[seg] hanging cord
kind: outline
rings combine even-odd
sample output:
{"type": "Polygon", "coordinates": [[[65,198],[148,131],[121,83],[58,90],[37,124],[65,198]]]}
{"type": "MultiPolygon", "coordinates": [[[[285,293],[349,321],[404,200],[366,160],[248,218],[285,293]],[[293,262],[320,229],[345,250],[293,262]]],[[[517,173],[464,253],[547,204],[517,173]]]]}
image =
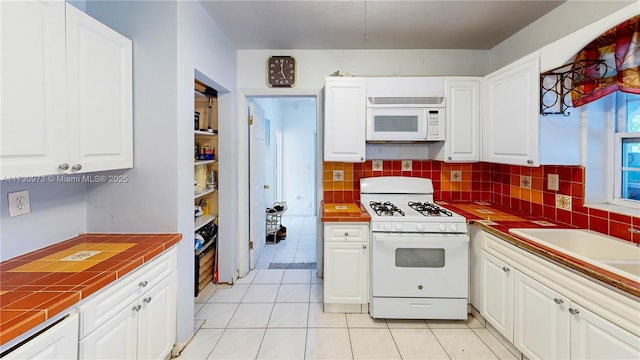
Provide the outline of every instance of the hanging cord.
{"type": "Polygon", "coordinates": [[[363,40],[364,42],[368,42],[367,25],[367,2],[368,1],[364,0],[364,29],[363,40]]]}

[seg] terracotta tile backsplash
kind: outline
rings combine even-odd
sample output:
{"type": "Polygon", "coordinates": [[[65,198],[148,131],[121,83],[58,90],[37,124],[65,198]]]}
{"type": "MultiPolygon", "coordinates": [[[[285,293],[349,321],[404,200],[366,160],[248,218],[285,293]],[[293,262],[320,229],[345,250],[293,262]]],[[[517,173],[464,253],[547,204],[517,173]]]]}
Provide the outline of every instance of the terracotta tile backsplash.
{"type": "Polygon", "coordinates": [[[528,214],[537,215],[558,222],[582,228],[586,228],[640,244],[640,234],[630,234],[628,228],[632,227],[640,229],[640,218],[584,207],[584,168],[580,166],[549,166],[531,167],[486,163],[474,163],[454,164],[430,160],[412,160],[409,167],[406,160],[372,160],[361,163],[344,163],[324,162],[324,202],[339,202],[360,200],[359,180],[364,177],[387,176],[408,176],[432,179],[435,191],[435,200],[452,201],[485,201],[510,208],[528,214]],[[548,190],[546,186],[548,174],[557,174],[559,179],[558,191],[548,190]],[[344,180],[334,180],[333,170],[344,170],[344,180]],[[381,161],[382,171],[378,167],[381,161]],[[558,194],[561,200],[557,201],[558,194]]]}

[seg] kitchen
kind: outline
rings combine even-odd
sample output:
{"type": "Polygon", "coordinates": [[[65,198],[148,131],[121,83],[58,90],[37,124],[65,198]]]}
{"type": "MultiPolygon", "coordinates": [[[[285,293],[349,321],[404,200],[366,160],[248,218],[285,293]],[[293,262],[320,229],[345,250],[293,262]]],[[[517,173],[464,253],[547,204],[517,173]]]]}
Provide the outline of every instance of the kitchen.
{"type": "MultiPolygon", "coordinates": [[[[3,243],[17,234],[29,233],[24,243],[16,245],[19,254],[86,232],[179,232],[187,239],[192,231],[192,210],[188,204],[192,195],[187,185],[193,180],[189,173],[192,136],[189,128],[180,126],[179,118],[191,118],[192,106],[193,69],[197,69],[224,90],[220,96],[222,116],[231,119],[239,118],[236,95],[237,89],[259,89],[273,95],[317,95],[324,83],[324,77],[337,69],[354,74],[437,75],[484,75],[554,40],[554,36],[540,29],[550,25],[543,23],[504,42],[491,51],[485,50],[295,50],[288,52],[298,60],[299,82],[294,89],[268,89],[264,82],[264,61],[273,52],[268,50],[236,50],[210,19],[199,3],[154,3],[152,15],[147,6],[136,2],[119,4],[119,11],[110,11],[109,4],[86,2],[86,11],[143,46],[139,47],[134,57],[135,83],[145,87],[135,90],[134,116],[135,150],[133,170],[115,172],[129,174],[128,184],[96,185],[65,185],[63,193],[56,184],[32,185],[3,184],[2,197],[6,199],[6,192],[28,189],[32,191],[32,214],[8,220],[3,202],[2,235],[3,243]],[[382,59],[382,64],[368,61],[371,57],[382,59]],[[156,194],[179,194],[161,198],[156,194]],[[173,24],[179,32],[162,24],[173,24]],[[68,225],[61,229],[60,222],[68,225]]],[[[220,180],[220,188],[230,189],[220,193],[222,202],[230,205],[227,213],[221,215],[220,222],[237,224],[246,212],[238,198],[239,183],[245,183],[243,169],[233,171],[235,164],[242,163],[246,149],[245,129],[232,121],[221,125],[220,131],[230,136],[220,138],[221,153],[220,166],[229,170],[220,180]]],[[[193,331],[193,298],[181,295],[178,299],[178,343],[187,341],[193,331]]],[[[178,247],[179,268],[192,269],[192,246],[184,240],[178,247]]],[[[190,294],[193,274],[185,270],[179,283],[178,294],[190,294]]],[[[226,238],[246,238],[244,226],[221,228],[226,238]]],[[[232,279],[238,266],[233,258],[229,267],[219,271],[222,279],[232,279]]],[[[479,163],[471,165],[460,165],[460,171],[473,173],[486,168],[487,164],[479,163]]],[[[222,244],[221,252],[233,254],[237,251],[237,243],[222,244]]],[[[494,171],[505,176],[510,173],[509,169],[498,166],[494,171]]],[[[509,198],[505,185],[500,188],[504,201],[509,198]]],[[[588,23],[576,14],[574,21],[584,26],[588,23]]]]}

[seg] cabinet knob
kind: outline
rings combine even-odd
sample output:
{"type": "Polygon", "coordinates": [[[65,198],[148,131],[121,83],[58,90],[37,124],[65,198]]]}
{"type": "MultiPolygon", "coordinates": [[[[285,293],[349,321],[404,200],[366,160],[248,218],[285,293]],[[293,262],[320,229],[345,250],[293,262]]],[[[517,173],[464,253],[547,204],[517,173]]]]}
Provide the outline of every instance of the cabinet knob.
{"type": "Polygon", "coordinates": [[[579,310],[578,309],[570,308],[569,307],[569,312],[573,315],[575,315],[579,314],[579,310]]]}
{"type": "Polygon", "coordinates": [[[139,283],[139,287],[145,287],[149,284],[148,283],[147,281],[142,281],[140,282],[139,283]]]}
{"type": "Polygon", "coordinates": [[[503,267],[502,269],[503,271],[508,273],[510,270],[511,269],[507,267],[503,267]]]}
{"type": "Polygon", "coordinates": [[[367,249],[367,245],[365,244],[363,244],[362,247],[363,249],[367,249]]]}
{"type": "Polygon", "coordinates": [[[148,304],[149,303],[150,303],[152,298],[150,296],[148,297],[143,299],[143,302],[148,304]]]}
{"type": "Polygon", "coordinates": [[[82,165],[81,164],[77,164],[72,167],[72,168],[74,171],[78,171],[82,169],[82,165]]]}
{"type": "Polygon", "coordinates": [[[59,170],[68,170],[69,168],[69,164],[65,163],[61,164],[58,167],[59,170]]]}
{"type": "Polygon", "coordinates": [[[451,160],[452,160],[452,157],[450,156],[446,159],[451,160]]]}
{"type": "Polygon", "coordinates": [[[564,303],[563,299],[558,298],[554,298],[554,302],[557,304],[562,304],[564,303]]]}
{"type": "Polygon", "coordinates": [[[533,165],[534,161],[530,159],[528,161],[527,159],[527,164],[532,165],[533,165]]]}
{"type": "Polygon", "coordinates": [[[348,237],[349,235],[348,231],[347,233],[346,231],[344,234],[345,237],[348,237]]]}
{"type": "Polygon", "coordinates": [[[143,307],[139,304],[134,306],[133,306],[132,310],[137,312],[141,310],[140,309],[143,307]]]}

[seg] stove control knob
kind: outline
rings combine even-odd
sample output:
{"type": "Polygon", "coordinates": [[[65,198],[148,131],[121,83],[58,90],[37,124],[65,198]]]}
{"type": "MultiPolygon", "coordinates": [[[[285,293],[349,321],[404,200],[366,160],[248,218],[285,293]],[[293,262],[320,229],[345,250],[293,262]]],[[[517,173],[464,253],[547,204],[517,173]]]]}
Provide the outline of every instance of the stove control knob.
{"type": "Polygon", "coordinates": [[[457,231],[457,227],[456,224],[450,224],[450,230],[454,232],[457,231]]]}
{"type": "Polygon", "coordinates": [[[395,225],[395,229],[399,231],[402,230],[402,224],[400,223],[398,223],[395,225]]]}
{"type": "Polygon", "coordinates": [[[391,230],[391,224],[389,223],[385,223],[384,226],[385,230],[391,230]]]}
{"type": "Polygon", "coordinates": [[[445,224],[439,224],[438,227],[438,229],[442,232],[446,231],[446,227],[445,224]]]}
{"type": "Polygon", "coordinates": [[[424,231],[424,224],[419,223],[421,224],[417,224],[417,230],[420,231],[424,231]]]}

